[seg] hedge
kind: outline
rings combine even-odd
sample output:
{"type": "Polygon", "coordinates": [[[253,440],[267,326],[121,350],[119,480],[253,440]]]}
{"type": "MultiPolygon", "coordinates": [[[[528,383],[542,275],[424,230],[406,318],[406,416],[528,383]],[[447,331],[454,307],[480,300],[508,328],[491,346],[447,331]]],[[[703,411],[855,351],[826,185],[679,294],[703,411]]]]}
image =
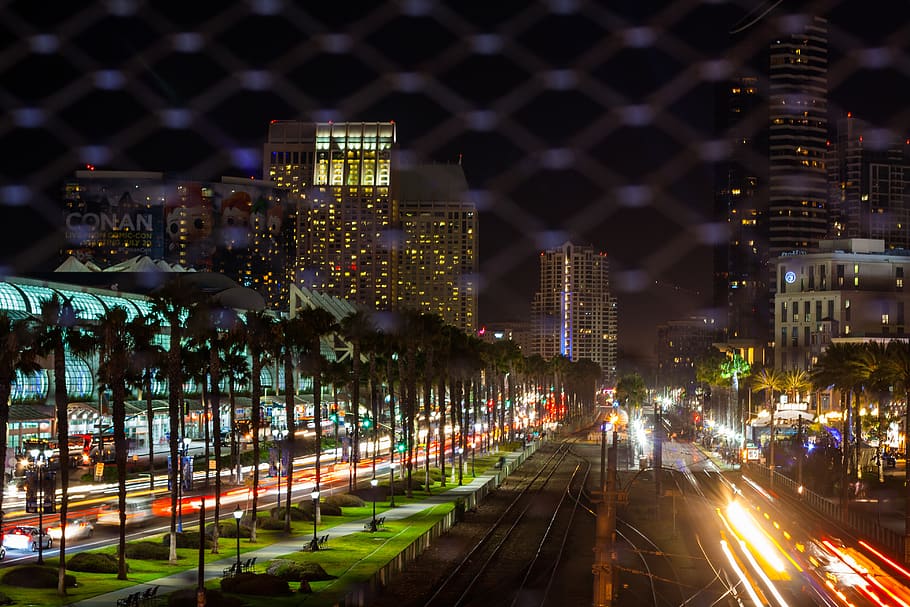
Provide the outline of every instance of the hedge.
{"type": "Polygon", "coordinates": [[[143,560],[168,560],[170,555],[169,544],[161,544],[151,541],[127,542],[125,553],[128,558],[133,558],[143,560]]]}
{"type": "MultiPolygon", "coordinates": [[[[93,553],[83,552],[74,555],[68,559],[66,564],[68,570],[93,573],[118,573],[118,559],[115,555],[103,553],[93,553]]],[[[127,571],[130,569],[127,564],[127,571]]]]}
{"type": "Polygon", "coordinates": [[[240,594],[264,596],[277,596],[291,594],[291,590],[287,581],[271,574],[241,573],[241,574],[221,579],[221,589],[226,592],[240,594]]]}
{"type": "MultiPolygon", "coordinates": [[[[27,565],[8,571],[3,577],[3,583],[11,586],[15,586],[25,588],[57,588],[58,582],[58,569],[36,565],[27,565]]],[[[70,574],[65,574],[65,587],[76,587],[76,577],[70,574]]]]}

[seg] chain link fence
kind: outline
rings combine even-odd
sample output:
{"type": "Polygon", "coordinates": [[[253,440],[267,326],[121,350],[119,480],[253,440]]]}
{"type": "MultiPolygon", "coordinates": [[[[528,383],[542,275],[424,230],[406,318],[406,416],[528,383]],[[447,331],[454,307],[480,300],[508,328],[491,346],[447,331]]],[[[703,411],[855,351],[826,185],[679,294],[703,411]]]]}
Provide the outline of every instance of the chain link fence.
{"type": "MultiPolygon", "coordinates": [[[[270,119],[357,121],[395,120],[404,161],[461,161],[481,212],[481,321],[521,316],[536,286],[537,252],[570,238],[610,253],[614,289],[620,299],[621,347],[649,351],[654,322],[710,309],[711,247],[725,239],[723,219],[713,215],[713,163],[722,160],[729,146],[714,126],[715,90],[730,78],[748,74],[766,81],[768,43],[797,14],[829,17],[829,104],[833,114],[850,109],[884,130],[909,131],[910,26],[903,16],[904,2],[870,3],[831,0],[802,3],[737,1],[601,2],[578,0],[463,2],[292,3],[279,0],[251,0],[220,5],[113,0],[90,3],[40,3],[27,0],[3,3],[0,78],[4,111],[0,131],[4,159],[0,196],[4,217],[3,262],[6,272],[21,275],[52,268],[62,242],[60,189],[64,180],[86,164],[118,170],[160,170],[191,179],[217,179],[220,175],[260,176],[262,146],[270,119]]],[[[756,116],[755,129],[766,127],[763,116],[756,116]]]]}

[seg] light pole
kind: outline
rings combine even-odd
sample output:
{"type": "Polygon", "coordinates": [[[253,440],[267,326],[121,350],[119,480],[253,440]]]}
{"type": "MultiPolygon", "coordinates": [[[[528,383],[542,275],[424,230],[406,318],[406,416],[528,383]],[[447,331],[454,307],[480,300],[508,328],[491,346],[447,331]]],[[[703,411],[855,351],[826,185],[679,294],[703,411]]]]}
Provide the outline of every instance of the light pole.
{"type": "Polygon", "coordinates": [[[37,546],[38,544],[38,553],[37,564],[43,565],[43,544],[45,532],[43,526],[43,513],[45,508],[44,483],[44,478],[46,471],[42,473],[42,466],[46,467],[49,458],[54,454],[50,449],[43,450],[37,449],[30,450],[30,453],[34,460],[38,485],[38,498],[37,511],[39,516],[38,535],[37,546]]]}
{"type": "Polygon", "coordinates": [[[375,476],[371,479],[370,483],[372,490],[372,509],[371,532],[377,531],[376,510],[376,489],[378,485],[378,480],[375,476]]]}
{"type": "Polygon", "coordinates": [[[281,443],[283,436],[283,432],[279,429],[273,429],[272,433],[277,452],[277,476],[278,480],[277,485],[277,498],[276,507],[279,511],[281,507],[281,466],[282,462],[281,443]]]}
{"type": "Polygon", "coordinates": [[[317,511],[320,494],[319,490],[314,489],[311,494],[311,497],[313,501],[313,537],[311,543],[311,551],[315,552],[318,550],[317,525],[316,513],[317,511]]]}
{"type": "Polygon", "coordinates": [[[238,504],[233,512],[233,516],[236,522],[236,573],[239,573],[241,568],[240,557],[240,521],[243,515],[243,513],[238,504]]]}

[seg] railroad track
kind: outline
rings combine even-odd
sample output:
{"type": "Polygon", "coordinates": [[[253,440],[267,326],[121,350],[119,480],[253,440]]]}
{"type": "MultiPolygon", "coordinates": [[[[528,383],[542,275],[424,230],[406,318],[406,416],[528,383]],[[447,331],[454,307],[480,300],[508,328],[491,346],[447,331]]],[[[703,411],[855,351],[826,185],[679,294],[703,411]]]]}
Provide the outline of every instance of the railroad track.
{"type": "MultiPolygon", "coordinates": [[[[509,478],[517,483],[512,490],[514,497],[467,554],[456,563],[423,605],[429,606],[518,605],[539,605],[546,604],[548,591],[559,565],[589,466],[571,452],[569,441],[559,444],[542,462],[530,467],[531,459],[509,478]]],[[[559,604],[558,598],[552,604],[559,604]]]]}

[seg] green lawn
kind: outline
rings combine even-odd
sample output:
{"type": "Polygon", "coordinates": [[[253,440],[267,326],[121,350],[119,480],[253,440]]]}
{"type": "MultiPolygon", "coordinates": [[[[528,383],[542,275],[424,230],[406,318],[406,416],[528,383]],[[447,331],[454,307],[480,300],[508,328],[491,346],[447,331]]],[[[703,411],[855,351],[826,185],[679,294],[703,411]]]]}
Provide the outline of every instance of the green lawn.
{"type": "MultiPolygon", "coordinates": [[[[338,579],[311,584],[314,594],[306,599],[306,605],[335,605],[350,585],[368,580],[379,569],[454,508],[454,502],[450,502],[433,507],[401,521],[389,521],[383,529],[375,533],[364,533],[329,539],[329,549],[313,553],[298,551],[282,557],[296,561],[317,560],[326,571],[338,579]]],[[[53,589],[28,589],[11,586],[0,582],[0,591],[20,605],[40,605],[44,607],[57,607],[126,587],[153,580],[186,570],[196,570],[198,551],[194,549],[178,549],[178,564],[170,565],[167,561],[128,559],[129,569],[128,580],[118,581],[115,574],[100,574],[71,572],[77,579],[77,587],[68,589],[67,597],[59,597],[53,589]]],[[[372,514],[372,501],[361,507],[344,507],[342,516],[324,516],[316,533],[325,534],[339,524],[370,518],[372,514]]],[[[242,538],[240,544],[241,553],[261,548],[287,538],[283,532],[257,529],[257,543],[242,538]]],[[[247,604],[274,607],[300,604],[300,594],[286,598],[241,596],[247,604]]],[[[220,538],[218,555],[207,550],[204,558],[207,563],[236,555],[236,538],[220,538]]],[[[424,501],[428,493],[424,490],[414,490],[412,498],[396,493],[394,497],[396,506],[424,501]]],[[[475,472],[481,474],[497,462],[499,453],[476,457],[475,472]]],[[[313,533],[312,521],[293,521],[292,536],[305,538],[313,533]]],[[[388,501],[376,502],[377,517],[389,509],[388,501]]],[[[465,484],[473,480],[469,458],[463,480],[465,484]]],[[[432,495],[444,490],[437,480],[430,488],[432,495]]],[[[415,481],[423,480],[423,468],[414,471],[415,481]]],[[[115,554],[116,546],[92,551],[115,554]]],[[[58,559],[44,558],[48,566],[57,567],[58,559]]],[[[220,580],[210,580],[207,587],[220,588],[220,580]]],[[[448,473],[446,489],[456,486],[448,473]]],[[[149,541],[161,541],[162,535],[145,538],[149,541]]],[[[257,570],[263,572],[267,563],[257,563],[257,570]]],[[[221,522],[230,522],[230,513],[226,513],[221,522]]],[[[388,478],[383,474],[382,485],[388,486],[388,478]]],[[[268,512],[259,512],[260,517],[269,517],[268,512]]],[[[271,508],[271,504],[262,504],[262,508],[271,508]]],[[[297,584],[292,582],[292,589],[297,591],[297,584]]]]}

